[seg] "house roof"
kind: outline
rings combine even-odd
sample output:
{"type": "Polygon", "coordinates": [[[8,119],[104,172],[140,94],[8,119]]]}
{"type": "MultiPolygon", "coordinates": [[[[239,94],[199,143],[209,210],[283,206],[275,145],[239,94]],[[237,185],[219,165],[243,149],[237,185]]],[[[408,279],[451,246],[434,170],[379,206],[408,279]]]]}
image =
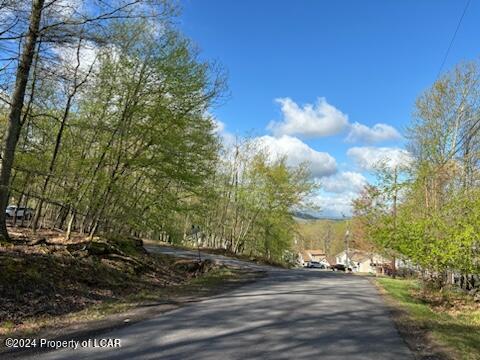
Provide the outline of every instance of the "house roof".
{"type": "Polygon", "coordinates": [[[357,251],[356,252],[350,253],[349,256],[352,261],[359,262],[363,262],[369,260],[371,256],[368,253],[357,251]]]}
{"type": "MultiPolygon", "coordinates": [[[[374,256],[377,254],[367,252],[365,251],[354,249],[350,249],[349,252],[349,259],[355,262],[363,262],[369,260],[374,256]]],[[[335,256],[338,257],[345,255],[345,251],[343,251],[339,253],[335,256]]]]}
{"type": "Polygon", "coordinates": [[[324,251],[320,249],[316,249],[312,250],[306,249],[307,250],[302,250],[300,251],[300,255],[301,255],[303,260],[306,261],[312,260],[312,257],[320,257],[327,258],[327,257],[324,251]]]}
{"type": "Polygon", "coordinates": [[[317,250],[304,250],[307,252],[312,256],[324,256],[326,255],[324,251],[319,249],[315,249],[317,250]]]}
{"type": "Polygon", "coordinates": [[[303,260],[306,261],[311,260],[311,256],[310,255],[307,251],[303,250],[301,252],[300,250],[300,255],[301,255],[303,260]]]}

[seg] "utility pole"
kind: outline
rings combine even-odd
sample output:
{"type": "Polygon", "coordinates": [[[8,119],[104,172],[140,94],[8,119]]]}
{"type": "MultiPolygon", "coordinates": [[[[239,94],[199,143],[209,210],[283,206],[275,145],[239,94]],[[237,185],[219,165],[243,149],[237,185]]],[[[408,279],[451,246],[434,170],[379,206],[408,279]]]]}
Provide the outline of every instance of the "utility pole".
{"type": "MultiPolygon", "coordinates": [[[[393,219],[394,231],[393,235],[395,239],[396,238],[397,226],[397,209],[398,187],[398,166],[395,166],[394,171],[394,177],[393,181],[394,181],[393,187],[394,185],[393,200],[393,219]]],[[[394,253],[392,256],[392,277],[395,278],[396,276],[396,259],[394,253]]]]}
{"type": "Polygon", "coordinates": [[[348,270],[350,262],[349,255],[349,243],[350,231],[351,230],[347,229],[345,235],[345,246],[346,260],[346,264],[347,270],[348,270]]]}

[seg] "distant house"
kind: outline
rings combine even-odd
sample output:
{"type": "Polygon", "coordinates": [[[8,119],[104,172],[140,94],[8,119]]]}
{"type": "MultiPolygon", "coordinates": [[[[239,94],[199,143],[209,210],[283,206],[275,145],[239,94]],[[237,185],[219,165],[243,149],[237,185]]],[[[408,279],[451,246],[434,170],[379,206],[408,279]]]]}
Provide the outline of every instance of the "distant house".
{"type": "Polygon", "coordinates": [[[317,261],[324,264],[326,266],[330,266],[330,262],[327,260],[327,256],[323,250],[316,249],[318,250],[304,250],[298,253],[299,264],[303,266],[310,261],[317,261]]]}
{"type": "Polygon", "coordinates": [[[354,249],[350,249],[348,255],[348,265],[347,262],[347,255],[345,251],[343,251],[335,256],[336,264],[343,264],[351,268],[355,272],[371,273],[375,273],[383,268],[389,264],[390,260],[378,254],[354,249]]]}

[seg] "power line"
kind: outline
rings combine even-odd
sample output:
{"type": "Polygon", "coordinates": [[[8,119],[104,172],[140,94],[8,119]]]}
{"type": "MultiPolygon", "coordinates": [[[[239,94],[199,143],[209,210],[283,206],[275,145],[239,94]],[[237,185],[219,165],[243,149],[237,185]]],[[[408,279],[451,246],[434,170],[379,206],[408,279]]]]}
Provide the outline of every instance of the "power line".
{"type": "Polygon", "coordinates": [[[454,33],[452,37],[449,45],[445,54],[442,62],[437,74],[436,79],[438,79],[444,66],[454,42],[457,34],[462,22],[468,8],[470,4],[471,0],[467,0],[467,1],[462,14],[459,20],[454,33]]]}

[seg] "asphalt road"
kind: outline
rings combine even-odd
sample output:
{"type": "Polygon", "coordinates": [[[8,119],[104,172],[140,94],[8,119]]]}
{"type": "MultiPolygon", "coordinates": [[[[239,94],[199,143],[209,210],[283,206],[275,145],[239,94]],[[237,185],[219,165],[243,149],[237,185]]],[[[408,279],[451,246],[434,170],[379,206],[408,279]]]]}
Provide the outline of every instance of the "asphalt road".
{"type": "MultiPolygon", "coordinates": [[[[261,265],[251,262],[244,261],[237,259],[215,254],[211,254],[200,251],[200,259],[210,259],[222,263],[231,267],[244,268],[261,271],[271,271],[275,272],[280,270],[279,269],[271,266],[261,265]]],[[[161,253],[178,257],[198,259],[198,251],[187,250],[166,246],[159,246],[155,245],[153,246],[145,246],[146,250],[154,253],[161,253]]]]}
{"type": "MultiPolygon", "coordinates": [[[[394,327],[387,310],[376,290],[366,279],[352,275],[318,270],[282,270],[259,266],[269,272],[268,276],[234,291],[203,301],[191,304],[153,318],[97,337],[102,338],[120,339],[122,348],[85,348],[74,350],[59,350],[34,356],[41,359],[166,359],[299,359],[350,360],[413,359],[412,355],[394,327]]],[[[235,260],[228,260],[239,266],[258,266],[235,260]]],[[[181,251],[180,256],[190,257],[193,253],[181,251]]],[[[224,257],[209,256],[224,261],[224,257]]]]}

